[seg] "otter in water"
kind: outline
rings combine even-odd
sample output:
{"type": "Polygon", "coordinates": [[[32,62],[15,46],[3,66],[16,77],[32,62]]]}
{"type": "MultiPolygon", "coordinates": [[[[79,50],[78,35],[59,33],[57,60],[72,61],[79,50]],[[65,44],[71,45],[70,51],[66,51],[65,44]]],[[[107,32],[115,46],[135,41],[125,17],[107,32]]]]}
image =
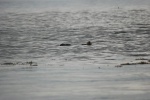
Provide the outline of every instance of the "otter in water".
{"type": "MultiPolygon", "coordinates": [[[[71,46],[71,44],[62,43],[62,44],[59,45],[61,46],[71,46]]],[[[89,45],[89,46],[93,44],[89,41],[85,44],[81,44],[84,45],[89,45]]]]}
{"type": "Polygon", "coordinates": [[[89,41],[85,44],[81,44],[84,45],[91,45],[93,44],[89,41]]]}
{"type": "Polygon", "coordinates": [[[71,44],[66,44],[62,43],[62,44],[59,45],[61,46],[71,46],[71,44]]]}

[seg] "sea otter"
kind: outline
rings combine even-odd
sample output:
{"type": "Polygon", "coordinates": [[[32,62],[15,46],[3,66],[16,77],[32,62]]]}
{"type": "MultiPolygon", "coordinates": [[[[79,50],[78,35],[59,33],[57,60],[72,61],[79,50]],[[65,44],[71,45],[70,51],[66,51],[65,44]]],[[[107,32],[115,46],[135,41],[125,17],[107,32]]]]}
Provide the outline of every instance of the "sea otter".
{"type": "Polygon", "coordinates": [[[62,44],[59,45],[61,46],[71,46],[71,44],[66,44],[62,43],[62,44]]]}
{"type": "Polygon", "coordinates": [[[93,44],[89,41],[85,44],[81,44],[84,45],[91,45],[93,44]]]}

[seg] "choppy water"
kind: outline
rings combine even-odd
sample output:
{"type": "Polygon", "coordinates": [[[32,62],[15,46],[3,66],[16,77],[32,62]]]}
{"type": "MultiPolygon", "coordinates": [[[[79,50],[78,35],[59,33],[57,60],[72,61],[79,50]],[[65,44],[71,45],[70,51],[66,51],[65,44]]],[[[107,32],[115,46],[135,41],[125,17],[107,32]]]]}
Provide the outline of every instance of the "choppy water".
{"type": "Polygon", "coordinates": [[[119,68],[113,67],[117,64],[121,64],[123,62],[129,62],[139,58],[150,58],[150,10],[146,9],[114,9],[105,11],[93,10],[65,11],[59,11],[25,12],[4,12],[0,14],[0,90],[0,100],[149,100],[150,86],[150,76],[149,71],[150,69],[149,64],[145,65],[136,65],[126,66],[119,68]],[[31,66],[25,62],[28,61],[34,61],[38,66],[31,66]],[[92,41],[92,46],[81,45],[88,41],[92,41]],[[58,46],[62,43],[70,43],[72,46],[58,46]],[[14,63],[17,65],[9,64],[3,65],[4,62],[14,63]]]}
{"type": "Polygon", "coordinates": [[[114,54],[129,56],[150,56],[150,43],[149,45],[150,39],[150,11],[146,9],[134,9],[130,10],[124,9],[115,9],[107,11],[87,11],[89,10],[81,11],[54,11],[34,13],[35,12],[29,13],[4,13],[0,15],[0,59],[9,58],[13,59],[20,58],[26,59],[33,58],[43,58],[60,57],[72,59],[77,59],[79,60],[83,58],[89,59],[96,58],[102,58],[114,54]],[[69,47],[62,47],[58,46],[62,43],[70,43],[73,45],[69,47]],[[82,46],[81,44],[85,43],[90,40],[93,44],[92,46],[82,46]]]}

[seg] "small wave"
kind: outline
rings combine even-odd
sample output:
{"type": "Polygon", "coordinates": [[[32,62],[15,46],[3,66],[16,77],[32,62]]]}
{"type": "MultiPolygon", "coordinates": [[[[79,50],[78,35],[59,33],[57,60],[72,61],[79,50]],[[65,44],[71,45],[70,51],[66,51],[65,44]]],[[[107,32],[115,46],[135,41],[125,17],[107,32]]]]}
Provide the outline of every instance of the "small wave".
{"type": "Polygon", "coordinates": [[[136,54],[129,54],[129,56],[150,56],[150,54],[144,53],[140,53],[136,54]]]}

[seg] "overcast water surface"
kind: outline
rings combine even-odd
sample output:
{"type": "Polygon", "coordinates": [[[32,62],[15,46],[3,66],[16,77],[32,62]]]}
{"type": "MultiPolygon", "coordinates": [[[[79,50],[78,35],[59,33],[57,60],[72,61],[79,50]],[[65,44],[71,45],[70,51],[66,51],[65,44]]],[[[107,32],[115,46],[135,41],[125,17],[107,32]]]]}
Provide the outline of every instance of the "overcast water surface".
{"type": "MultiPolygon", "coordinates": [[[[113,6],[109,9],[104,7],[91,9],[92,7],[82,9],[76,9],[64,7],[52,8],[47,8],[42,5],[40,9],[32,8],[33,4],[25,6],[26,2],[21,5],[12,4],[9,6],[9,3],[1,1],[4,5],[1,5],[0,20],[0,90],[0,100],[149,100],[150,86],[150,64],[142,65],[130,65],[117,68],[115,66],[122,63],[135,62],[141,58],[150,59],[150,10],[146,7],[132,7],[128,8],[124,7],[113,6]],[[92,42],[92,46],[83,45],[88,41],[92,42]],[[71,44],[71,46],[60,46],[61,43],[71,44]],[[34,64],[30,64],[31,60],[34,64]]],[[[56,7],[61,5],[55,1],[56,7]]],[[[32,2],[38,7],[36,3],[32,2]]]]}

